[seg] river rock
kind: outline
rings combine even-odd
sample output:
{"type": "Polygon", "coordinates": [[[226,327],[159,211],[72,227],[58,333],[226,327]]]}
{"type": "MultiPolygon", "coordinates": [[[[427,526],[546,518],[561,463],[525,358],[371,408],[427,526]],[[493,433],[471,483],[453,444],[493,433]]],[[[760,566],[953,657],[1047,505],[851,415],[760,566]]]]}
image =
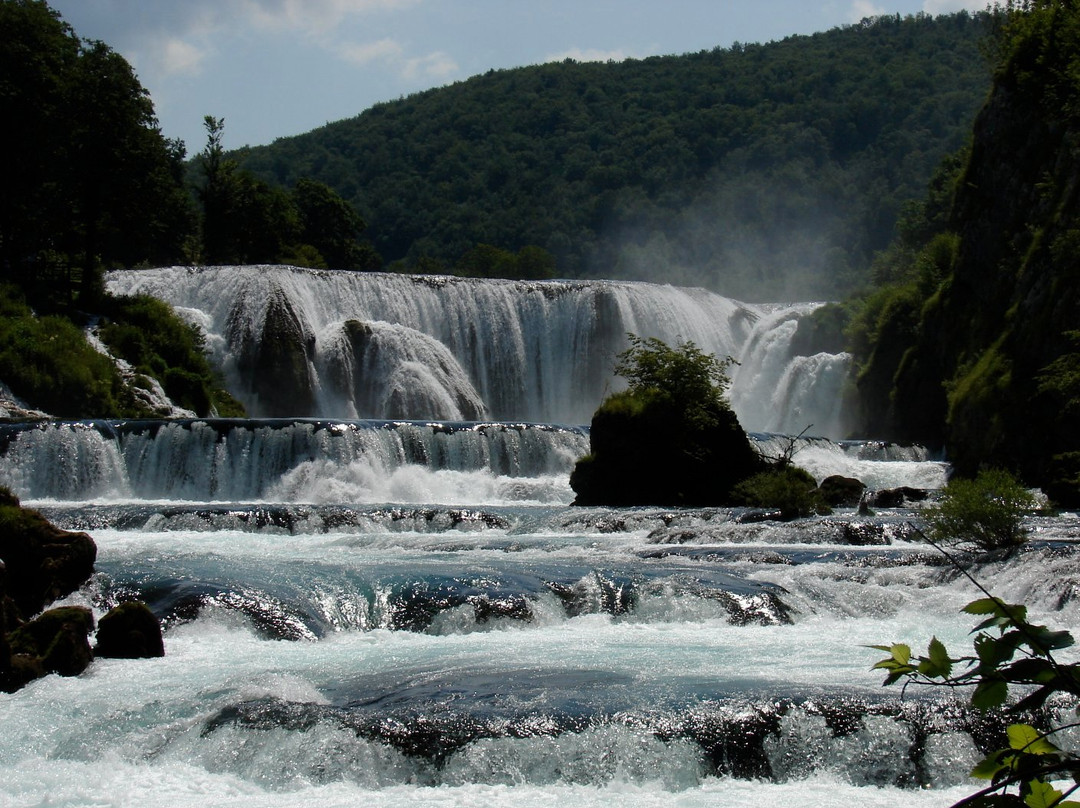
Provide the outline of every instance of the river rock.
{"type": "Polygon", "coordinates": [[[679,403],[660,396],[650,397],[628,404],[624,393],[606,399],[592,418],[590,433],[591,454],[576,463],[570,483],[577,495],[574,505],[632,506],[636,505],[691,506],[725,505],[732,503],[732,490],[738,483],[763,469],[765,464],[753,449],[734,412],[724,405],[710,405],[705,408],[709,417],[695,422],[685,418],[684,409],[679,403]]]}
{"type": "Polygon", "coordinates": [[[924,501],[927,497],[927,491],[904,486],[898,488],[875,491],[868,499],[868,503],[871,507],[882,508],[901,508],[910,503],[924,501]]]}
{"type": "Polygon", "coordinates": [[[828,505],[833,508],[842,507],[858,507],[867,486],[857,479],[840,475],[833,475],[824,479],[819,487],[820,492],[828,505]]]}
{"type": "Polygon", "coordinates": [[[54,526],[36,511],[20,507],[18,498],[5,489],[0,489],[0,558],[7,570],[7,594],[18,613],[18,618],[25,619],[41,611],[46,605],[79,589],[92,576],[97,546],[86,533],[65,531],[54,526]]]}
{"type": "Polygon", "coordinates": [[[3,689],[10,692],[47,673],[57,673],[63,676],[75,676],[84,671],[93,659],[88,637],[94,626],[94,617],[86,607],[68,606],[48,610],[11,632],[8,637],[10,652],[8,668],[0,671],[3,689]]]}
{"type": "Polygon", "coordinates": [[[129,601],[116,606],[100,619],[96,636],[95,656],[106,658],[147,658],[164,656],[164,648],[160,624],[157,618],[145,603],[138,601],[129,601]]]}

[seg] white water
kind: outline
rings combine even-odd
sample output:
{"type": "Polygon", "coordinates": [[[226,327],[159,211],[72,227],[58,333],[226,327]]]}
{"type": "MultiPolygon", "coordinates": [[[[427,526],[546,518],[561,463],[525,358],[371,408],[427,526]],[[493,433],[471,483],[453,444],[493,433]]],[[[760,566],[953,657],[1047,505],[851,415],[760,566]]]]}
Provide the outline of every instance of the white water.
{"type": "Polygon", "coordinates": [[[307,270],[285,267],[172,268],[109,273],[106,285],[115,294],[150,294],[169,302],[203,330],[232,390],[253,414],[332,418],[434,418],[445,420],[488,418],[571,424],[587,423],[603,396],[620,384],[611,374],[616,354],[627,347],[626,333],[663,339],[670,344],[691,341],[704,351],[738,360],[730,398],[745,429],[796,433],[813,424],[812,434],[844,437],[841,390],[850,359],[846,354],[792,357],[789,350],[799,317],[813,311],[814,305],[762,306],[741,303],[701,289],[605,281],[526,282],[307,270]],[[267,386],[253,376],[253,357],[259,353],[269,312],[288,311],[297,323],[292,341],[304,348],[313,410],[282,412],[267,386]],[[350,336],[349,320],[368,328],[360,346],[350,336]]]}
{"type": "MultiPolygon", "coordinates": [[[[0,481],[62,526],[90,531],[100,548],[95,579],[71,599],[101,613],[119,599],[144,598],[165,622],[165,659],[97,661],[79,678],[47,677],[0,699],[0,805],[25,806],[552,806],[941,806],[976,789],[966,773],[979,756],[960,702],[881,689],[871,644],[906,642],[920,648],[934,634],[958,654],[968,649],[970,621],[958,609],[979,593],[909,538],[917,510],[781,522],[759,521],[736,509],[573,509],[567,474],[589,443],[586,430],[529,423],[352,420],[367,408],[423,407],[422,419],[512,416],[569,423],[588,421],[627,330],[739,356],[732,396],[744,424],[763,430],[843,434],[838,388],[846,356],[790,357],[796,319],[812,307],[751,307],[708,294],[640,284],[518,284],[257,268],[112,274],[113,291],[149,291],[187,308],[241,390],[254,388],[237,361],[258,339],[268,303],[286,300],[310,339],[309,377],[322,420],[61,423],[0,429],[0,481]],[[344,323],[350,318],[367,324],[362,356],[344,323]]],[[[1067,516],[1031,521],[1038,543],[1030,554],[984,566],[978,577],[1001,597],[1028,603],[1035,619],[1057,627],[1077,624],[1080,562],[1072,551],[1080,521],[1067,516]]],[[[915,447],[756,435],[765,454],[788,452],[819,479],[839,472],[878,487],[939,488],[948,469],[915,447]]]]}
{"type": "MultiPolygon", "coordinates": [[[[287,806],[662,805],[943,805],[975,789],[964,773],[978,757],[956,703],[928,703],[881,689],[870,644],[904,641],[920,647],[934,634],[959,653],[969,642],[970,621],[957,613],[977,592],[905,539],[910,512],[779,523],[740,520],[738,510],[570,509],[566,472],[588,441],[583,431],[526,425],[300,421],[61,424],[7,431],[0,478],[62,526],[90,531],[100,547],[95,580],[71,599],[101,612],[120,597],[141,596],[166,620],[166,658],[158,660],[98,660],[80,678],[47,677],[0,699],[0,805],[287,806]],[[212,502],[242,496],[257,503],[212,502]]],[[[1034,556],[984,567],[982,581],[1008,599],[1027,601],[1036,617],[1057,626],[1076,623],[1080,564],[1072,552],[1036,550],[1034,556]]],[[[916,448],[811,440],[799,443],[795,457],[823,474],[845,469],[894,485],[943,480],[945,469],[916,448]]],[[[1075,517],[1033,521],[1039,537],[1073,539],[1080,531],[1075,517]]],[[[767,450],[784,448],[784,438],[761,438],[767,450]]]]}
{"type": "MultiPolygon", "coordinates": [[[[525,424],[413,422],[359,422],[274,419],[261,421],[197,420],[61,422],[7,428],[0,482],[25,498],[67,501],[160,500],[293,503],[398,503],[481,504],[570,503],[569,475],[575,461],[588,452],[588,434],[584,429],[525,424]]],[[[920,447],[895,447],[874,443],[837,443],[822,439],[801,439],[793,459],[820,480],[835,473],[858,478],[873,490],[905,486],[924,489],[941,488],[947,477],[947,464],[929,461],[920,447]]],[[[755,439],[765,456],[780,456],[787,448],[787,437],[758,435],[755,439]]]]}

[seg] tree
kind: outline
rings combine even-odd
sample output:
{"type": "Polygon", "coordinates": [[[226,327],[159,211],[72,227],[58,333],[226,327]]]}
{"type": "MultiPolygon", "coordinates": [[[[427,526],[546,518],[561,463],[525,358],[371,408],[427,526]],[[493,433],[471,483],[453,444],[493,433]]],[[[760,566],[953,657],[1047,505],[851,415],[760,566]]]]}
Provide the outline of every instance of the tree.
{"type": "Polygon", "coordinates": [[[181,178],[182,148],[161,136],[149,97],[126,61],[102,42],[82,42],[46,3],[35,0],[0,0],[0,118],[13,123],[7,129],[9,154],[0,209],[0,271],[41,298],[57,294],[57,284],[44,273],[51,261],[81,266],[84,293],[99,290],[95,281],[103,267],[149,260],[176,260],[192,220],[190,206],[181,178]]]}
{"type": "Polygon", "coordinates": [[[203,262],[222,264],[270,263],[279,261],[289,245],[295,244],[300,231],[299,215],[288,194],[283,190],[258,179],[251,173],[240,169],[236,161],[225,156],[223,147],[224,119],[207,115],[204,119],[208,142],[197,159],[203,174],[203,183],[197,191],[203,207],[203,262]]]}
{"type": "Polygon", "coordinates": [[[317,250],[330,269],[378,270],[382,262],[371,246],[360,241],[361,234],[367,228],[365,222],[351,205],[325,184],[306,178],[300,178],[291,191],[292,202],[297,209],[300,227],[299,240],[317,250]]]}
{"type": "Polygon", "coordinates": [[[937,542],[964,548],[973,548],[984,552],[1014,549],[1027,541],[1027,532],[1022,523],[1024,512],[1035,507],[1035,497],[1010,474],[1002,470],[981,471],[974,480],[958,478],[949,481],[936,504],[922,511],[929,525],[930,537],[937,542]]]}
{"type": "Polygon", "coordinates": [[[727,408],[726,392],[731,383],[727,370],[735,362],[732,357],[721,359],[701,351],[692,341],[685,342],[673,349],[657,338],[644,338],[629,334],[630,347],[618,355],[613,372],[627,380],[630,392],[637,394],[661,393],[679,402],[688,410],[709,410],[727,408]]]}
{"type": "Polygon", "coordinates": [[[69,26],[43,2],[17,2],[5,0],[0,5],[0,85],[0,116],[7,124],[5,133],[9,158],[5,165],[4,190],[0,197],[0,268],[8,277],[25,282],[32,280],[32,262],[44,250],[59,248],[55,237],[64,231],[58,228],[63,219],[63,200],[58,192],[66,159],[66,125],[71,121],[67,112],[69,81],[79,58],[80,43],[69,26]]]}

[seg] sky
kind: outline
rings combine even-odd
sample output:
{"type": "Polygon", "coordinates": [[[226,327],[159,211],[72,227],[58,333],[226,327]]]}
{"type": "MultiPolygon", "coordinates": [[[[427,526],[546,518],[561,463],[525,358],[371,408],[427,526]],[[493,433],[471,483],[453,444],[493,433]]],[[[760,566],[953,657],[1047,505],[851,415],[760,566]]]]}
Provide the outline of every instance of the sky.
{"type": "Polygon", "coordinates": [[[687,53],[822,31],[879,14],[945,13],[986,8],[987,0],[566,0],[48,0],[80,37],[103,41],[131,62],[143,86],[150,92],[164,136],[185,141],[189,155],[199,152],[207,141],[202,119],[208,115],[225,120],[225,148],[260,145],[357,115],[374,104],[460,81],[484,72],[572,58],[579,61],[612,60],[687,53]]]}

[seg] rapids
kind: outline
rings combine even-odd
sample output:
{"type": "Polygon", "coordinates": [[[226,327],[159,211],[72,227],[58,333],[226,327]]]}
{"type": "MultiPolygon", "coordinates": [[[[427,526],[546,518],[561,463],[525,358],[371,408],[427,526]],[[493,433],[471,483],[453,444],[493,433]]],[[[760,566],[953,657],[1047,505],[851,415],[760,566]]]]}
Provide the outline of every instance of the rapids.
{"type": "MultiPolygon", "coordinates": [[[[574,458],[587,447],[587,430],[535,424],[274,419],[247,421],[185,419],[8,425],[0,429],[0,480],[62,527],[91,531],[100,548],[96,576],[70,600],[100,613],[134,596],[149,603],[166,625],[166,657],[159,660],[99,660],[76,680],[50,676],[3,697],[0,803],[15,805],[541,805],[564,799],[576,805],[767,805],[793,799],[810,806],[944,804],[973,789],[965,774],[989,736],[988,722],[948,697],[883,691],[866,645],[903,640],[919,646],[932,634],[960,650],[969,639],[959,608],[978,593],[912,538],[912,510],[781,522],[741,509],[572,508],[566,478],[574,458]]],[[[1031,521],[1038,540],[1025,556],[981,569],[982,582],[1060,626],[1075,622],[1080,563],[1072,548],[1078,520],[1067,516],[1031,521]]],[[[799,440],[794,459],[822,475],[846,469],[889,486],[940,486],[948,469],[916,448],[815,438],[799,440]]],[[[787,444],[783,437],[755,435],[767,452],[787,444]]]]}
{"type": "MultiPolygon", "coordinates": [[[[253,267],[110,273],[111,291],[153,293],[171,302],[202,329],[230,384],[260,418],[0,424],[0,482],[63,528],[89,531],[99,547],[96,575],[69,600],[101,614],[120,600],[142,598],[164,622],[166,657],[153,660],[97,660],[79,678],[46,677],[0,699],[0,805],[23,806],[552,806],[941,806],[976,790],[967,772],[994,737],[996,723],[948,694],[882,689],[872,644],[907,642],[920,649],[934,635],[957,654],[969,649],[971,620],[958,610],[980,593],[916,538],[917,507],[784,522],[745,508],[574,508],[568,478],[574,460],[588,450],[588,416],[611,383],[610,364],[630,331],[736,356],[732,402],[765,455],[787,453],[819,479],[840,472],[876,488],[940,489],[949,467],[920,448],[844,439],[840,391],[848,356],[795,353],[797,324],[814,306],[750,306],[695,289],[601,282],[513,283],[253,267]],[[267,374],[286,355],[298,359],[292,375],[267,374]],[[786,438],[812,423],[817,437],[786,438]]],[[[1080,518],[1066,514],[1029,519],[1034,540],[1021,554],[977,566],[979,581],[1049,625],[1075,629],[1080,605],[1080,518]]]]}

